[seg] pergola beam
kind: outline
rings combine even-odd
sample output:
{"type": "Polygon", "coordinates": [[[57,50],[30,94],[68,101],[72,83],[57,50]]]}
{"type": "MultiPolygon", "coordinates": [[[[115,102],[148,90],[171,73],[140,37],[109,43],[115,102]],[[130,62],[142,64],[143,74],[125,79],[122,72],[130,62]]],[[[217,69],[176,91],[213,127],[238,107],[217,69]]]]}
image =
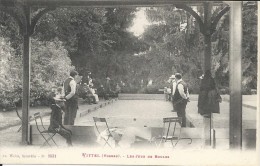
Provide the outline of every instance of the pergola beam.
{"type": "MultiPolygon", "coordinates": [[[[17,4],[18,3],[23,3],[33,7],[33,6],[42,7],[54,6],[65,7],[109,7],[132,6],[139,7],[144,6],[142,7],[153,6],[166,6],[176,4],[185,4],[195,6],[201,6],[204,1],[190,0],[0,0],[0,5],[9,6],[13,6],[17,4]]],[[[223,3],[222,1],[215,1],[213,2],[215,5],[219,5],[223,3]]]]}

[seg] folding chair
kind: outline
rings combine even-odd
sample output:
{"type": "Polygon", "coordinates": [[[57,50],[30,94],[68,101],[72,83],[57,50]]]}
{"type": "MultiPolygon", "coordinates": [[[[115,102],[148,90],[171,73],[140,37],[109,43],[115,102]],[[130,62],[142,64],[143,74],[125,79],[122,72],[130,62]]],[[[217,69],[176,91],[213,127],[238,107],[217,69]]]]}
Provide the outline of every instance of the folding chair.
{"type": "MultiPolygon", "coordinates": [[[[17,107],[14,108],[18,117],[21,121],[22,123],[22,118],[19,113],[17,107]]],[[[22,128],[22,124],[17,131],[18,132],[20,132],[22,128]]],[[[33,117],[31,116],[29,116],[29,121],[33,120],[33,117]]]]}
{"type": "Polygon", "coordinates": [[[191,145],[192,139],[190,138],[182,138],[180,137],[181,133],[182,119],[181,117],[166,117],[168,118],[163,118],[163,128],[161,136],[154,138],[155,144],[160,147],[162,143],[166,143],[164,142],[170,141],[173,147],[175,147],[179,141],[179,140],[184,139],[189,139],[190,141],[189,145],[190,143],[191,145]],[[160,140],[159,144],[157,144],[156,140],[160,139],[158,140],[160,140]],[[176,133],[177,129],[180,132],[176,133]],[[174,145],[174,141],[176,141],[175,143],[174,145]],[[177,127],[178,125],[178,129],[177,127]]]}
{"type": "Polygon", "coordinates": [[[51,148],[51,144],[48,142],[52,140],[53,143],[58,147],[58,146],[54,140],[53,138],[57,133],[58,132],[50,131],[44,127],[41,115],[40,116],[40,112],[38,112],[34,114],[34,118],[36,125],[37,129],[45,141],[42,145],[41,147],[45,146],[46,144],[50,146],[51,148]],[[47,133],[48,137],[47,139],[46,135],[47,133]],[[39,121],[41,122],[38,122],[39,121]],[[44,130],[41,130],[42,129],[44,130]]]}
{"type": "Polygon", "coordinates": [[[93,117],[93,118],[97,132],[98,132],[99,136],[101,136],[101,137],[105,142],[106,143],[102,146],[105,147],[107,145],[112,148],[112,146],[108,143],[110,142],[108,142],[110,138],[113,138],[113,136],[111,132],[111,130],[108,125],[106,119],[107,118],[103,118],[93,117]],[[101,135],[102,135],[104,131],[101,131],[99,130],[101,126],[96,125],[99,124],[101,124],[102,123],[104,124],[105,123],[106,128],[105,130],[107,138],[102,137],[101,135]]]}

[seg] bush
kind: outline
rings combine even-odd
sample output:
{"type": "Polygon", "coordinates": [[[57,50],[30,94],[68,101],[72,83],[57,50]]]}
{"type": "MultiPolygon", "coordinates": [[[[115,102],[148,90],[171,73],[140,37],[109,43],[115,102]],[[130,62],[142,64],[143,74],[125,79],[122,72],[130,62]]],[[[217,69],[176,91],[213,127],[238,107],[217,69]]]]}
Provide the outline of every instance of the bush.
{"type": "MultiPolygon", "coordinates": [[[[60,85],[68,76],[71,69],[73,69],[70,58],[68,57],[68,53],[64,47],[63,47],[61,42],[56,39],[54,41],[44,42],[37,41],[36,39],[32,39],[31,58],[31,62],[32,66],[31,71],[31,87],[30,92],[31,102],[30,100],[32,106],[37,105],[45,105],[46,97],[50,91],[52,87],[56,85],[60,85]]],[[[0,85],[2,92],[0,96],[0,107],[4,108],[14,104],[15,103],[21,103],[22,95],[22,56],[14,54],[14,50],[7,43],[5,39],[1,38],[2,42],[0,42],[1,54],[0,52],[1,58],[0,85]]]]}

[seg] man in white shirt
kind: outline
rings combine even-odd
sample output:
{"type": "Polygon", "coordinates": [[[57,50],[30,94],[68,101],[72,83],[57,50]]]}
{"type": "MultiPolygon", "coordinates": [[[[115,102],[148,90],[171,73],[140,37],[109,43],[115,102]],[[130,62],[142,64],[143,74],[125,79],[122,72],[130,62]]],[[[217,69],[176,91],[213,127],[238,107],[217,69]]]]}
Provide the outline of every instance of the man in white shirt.
{"type": "Polygon", "coordinates": [[[182,127],[186,127],[186,111],[185,111],[187,103],[189,100],[189,96],[188,87],[186,83],[182,80],[182,75],[180,73],[176,73],[175,76],[176,81],[177,82],[173,83],[173,88],[172,95],[173,93],[172,99],[174,110],[175,111],[177,112],[177,116],[180,117],[182,117],[182,127]]]}
{"type": "Polygon", "coordinates": [[[78,72],[73,70],[73,71],[70,72],[70,77],[65,80],[64,85],[64,92],[65,96],[64,99],[66,100],[65,105],[65,112],[64,121],[64,125],[74,125],[74,121],[76,117],[78,106],[78,97],[76,93],[77,84],[75,80],[75,78],[78,74],[78,72]]]}

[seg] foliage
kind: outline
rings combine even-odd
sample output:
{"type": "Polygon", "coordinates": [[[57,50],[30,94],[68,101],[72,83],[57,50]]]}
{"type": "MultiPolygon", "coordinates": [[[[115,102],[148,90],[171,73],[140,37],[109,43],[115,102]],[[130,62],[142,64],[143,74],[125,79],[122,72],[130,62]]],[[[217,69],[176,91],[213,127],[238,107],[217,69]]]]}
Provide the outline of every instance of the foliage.
{"type": "Polygon", "coordinates": [[[68,56],[68,53],[66,49],[64,49],[62,42],[56,39],[52,40],[54,41],[48,42],[42,42],[35,40],[32,41],[33,45],[32,50],[32,66],[31,85],[32,83],[31,90],[31,97],[34,101],[34,99],[38,99],[45,98],[46,96],[53,86],[61,86],[63,81],[69,76],[69,72],[74,68],[71,65],[71,61],[68,56]]]}
{"type": "MultiPolygon", "coordinates": [[[[73,68],[67,52],[62,45],[60,41],[56,40],[49,42],[41,42],[34,39],[32,40],[31,61],[32,65],[31,76],[31,104],[34,105],[40,101],[37,100],[44,100],[51,89],[51,87],[61,85],[62,81],[68,76],[69,71],[73,68]]],[[[19,55],[15,55],[13,49],[7,41],[1,38],[1,68],[1,74],[0,78],[1,82],[1,89],[2,93],[0,99],[1,99],[0,103],[1,107],[8,107],[14,103],[18,103],[22,98],[22,57],[19,55]]]]}
{"type": "Polygon", "coordinates": [[[115,75],[115,79],[126,74],[123,66],[121,63],[125,57],[131,55],[135,52],[139,52],[141,45],[137,38],[127,30],[131,24],[134,17],[135,8],[59,8],[52,12],[46,14],[41,20],[37,27],[35,35],[42,40],[49,40],[55,37],[64,42],[65,47],[68,51],[73,64],[83,77],[83,83],[85,80],[87,72],[89,69],[96,78],[104,78],[107,76],[115,75]]]}
{"type": "MultiPolygon", "coordinates": [[[[124,85],[122,91],[135,93],[140,92],[145,93],[167,86],[167,81],[169,76],[177,72],[182,73],[185,81],[189,83],[189,89],[194,93],[198,92],[199,86],[199,81],[198,76],[202,74],[204,55],[204,40],[203,35],[199,33],[199,28],[193,17],[186,12],[172,7],[147,8],[147,19],[154,24],[149,25],[141,38],[135,36],[127,30],[131,25],[137,8],[59,8],[44,15],[37,24],[32,43],[32,73],[31,88],[33,99],[44,96],[51,86],[59,84],[67,75],[72,63],[83,77],[83,83],[88,70],[92,71],[93,81],[97,84],[104,84],[106,76],[109,76],[112,80],[113,85],[119,82],[124,85]],[[146,88],[146,86],[151,79],[153,82],[152,88],[146,88]]],[[[8,86],[10,92],[17,92],[16,99],[21,98],[21,82],[22,42],[17,23],[9,16],[0,11],[0,35],[3,42],[1,43],[5,56],[0,56],[8,63],[1,65],[1,80],[1,86],[8,86]],[[16,79],[6,78],[10,73],[16,79]]],[[[243,80],[242,84],[245,91],[252,89],[256,89],[257,63],[257,21],[256,6],[243,6],[243,80]]],[[[216,31],[212,37],[212,70],[219,87],[228,89],[229,85],[229,61],[228,57],[229,39],[229,15],[225,15],[218,24],[216,31]]],[[[222,5],[218,8],[214,8],[213,16],[224,7],[222,5]]],[[[204,15],[200,8],[198,9],[200,15],[204,15]]],[[[33,15],[38,11],[35,8],[33,15]]]]}
{"type": "MultiPolygon", "coordinates": [[[[146,77],[139,76],[139,79],[148,78],[153,80],[154,84],[163,87],[166,81],[170,75],[178,72],[182,73],[185,81],[189,83],[189,88],[193,93],[197,93],[199,89],[199,81],[198,76],[202,74],[204,61],[204,40],[203,35],[199,33],[199,28],[192,17],[187,13],[185,11],[176,9],[172,7],[168,7],[164,8],[151,8],[147,10],[147,17],[153,24],[148,27],[142,37],[145,43],[149,45],[150,48],[143,57],[149,62],[144,64],[140,72],[145,71],[150,71],[146,77]]],[[[242,61],[243,77],[242,84],[244,93],[249,93],[250,89],[256,89],[257,81],[257,44],[257,30],[256,32],[257,24],[256,5],[243,7],[243,49],[242,61]]],[[[227,14],[222,18],[218,24],[216,31],[212,36],[212,72],[220,89],[224,88],[228,90],[229,84],[229,15],[227,14]]],[[[213,16],[221,10],[223,6],[214,9],[213,16]]]]}
{"type": "MultiPolygon", "coordinates": [[[[242,88],[244,94],[249,94],[251,89],[257,89],[257,8],[256,4],[248,6],[246,5],[243,6],[242,18],[243,24],[243,29],[242,52],[242,88]]],[[[214,68],[216,72],[216,77],[219,85],[223,88],[228,89],[229,85],[229,63],[228,65],[229,47],[229,15],[226,15],[220,22],[216,32],[213,36],[213,54],[214,68]]]]}
{"type": "Polygon", "coordinates": [[[19,77],[18,71],[19,72],[21,66],[15,62],[15,58],[11,56],[14,52],[14,49],[11,47],[9,42],[5,39],[1,37],[0,38],[0,65],[0,86],[1,90],[0,99],[0,107],[4,107],[11,106],[13,102],[16,102],[20,99],[16,96],[19,95],[15,92],[20,92],[20,82],[17,78],[19,77]]]}
{"type": "Polygon", "coordinates": [[[142,39],[148,44],[149,44],[150,48],[146,53],[145,58],[150,62],[146,66],[146,70],[150,71],[149,76],[148,74],[149,79],[152,79],[155,85],[161,88],[167,85],[167,81],[169,76],[177,72],[182,73],[185,81],[189,82],[189,89],[193,91],[197,91],[199,83],[198,77],[201,72],[201,59],[200,57],[203,52],[203,42],[194,42],[197,41],[201,41],[201,35],[194,35],[200,32],[194,32],[195,26],[191,21],[191,17],[185,11],[176,9],[172,7],[168,7],[164,8],[153,8],[147,10],[147,16],[149,20],[155,23],[149,26],[143,35],[142,39]],[[190,26],[184,26],[189,22],[190,26]],[[193,29],[189,28],[192,27],[193,29]]]}

